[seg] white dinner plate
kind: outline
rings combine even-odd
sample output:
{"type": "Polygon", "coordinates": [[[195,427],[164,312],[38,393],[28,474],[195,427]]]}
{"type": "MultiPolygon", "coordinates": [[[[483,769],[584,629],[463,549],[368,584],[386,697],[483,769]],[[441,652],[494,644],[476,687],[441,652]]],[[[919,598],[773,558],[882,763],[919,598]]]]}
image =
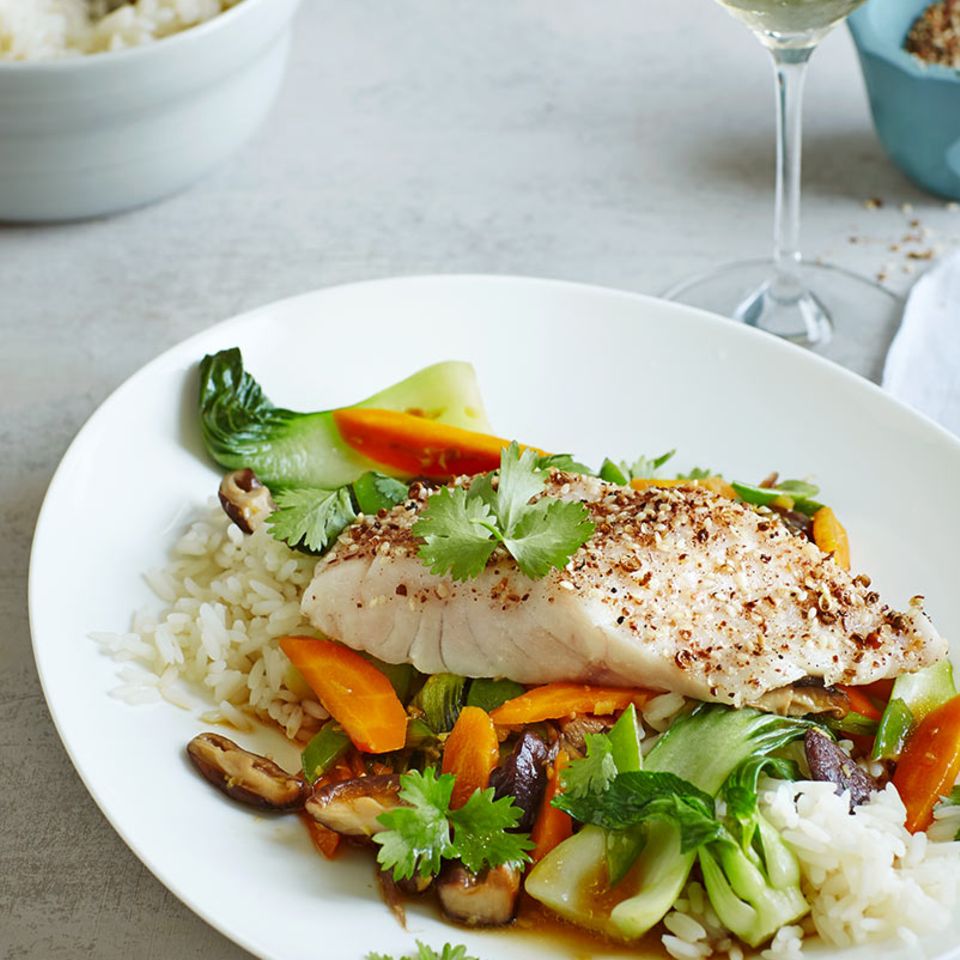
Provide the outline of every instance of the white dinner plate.
{"type": "MultiPolygon", "coordinates": [[[[30,615],[37,664],[54,721],[75,766],[101,809],[130,847],[168,888],[211,924],[259,957],[275,960],[359,960],[371,949],[402,956],[417,937],[432,945],[461,941],[483,960],[584,956],[584,949],[532,937],[452,929],[427,911],[413,910],[404,932],[378,898],[369,857],[328,864],[314,852],[299,819],[254,816],[215,793],[188,767],[183,747],[202,727],[195,714],[164,703],[135,708],[109,696],[118,668],[87,635],[92,630],[127,630],[134,608],[157,606],[140,573],[161,565],[188,512],[214,494],[220,473],[204,455],[195,415],[196,363],[206,353],[236,345],[270,397],[287,407],[313,411],[353,402],[431,362],[459,358],[475,363],[495,430],[597,464],[604,456],[628,459],[677,447],[677,467],[707,466],[732,478],[755,481],[775,468],[784,476],[813,476],[850,531],[856,568],[869,572],[889,603],[900,605],[919,592],[943,634],[960,638],[956,559],[960,536],[960,442],[861,379],[775,338],[682,306],[621,292],[550,281],[481,277],[423,277],[380,281],[328,289],[281,302],[217,325],[168,351],[130,378],[94,414],[73,443],[53,479],[37,527],[30,570],[30,615]]],[[[925,944],[927,957],[960,955],[960,927],[925,944]]],[[[918,956],[894,944],[837,954],[849,958],[918,956]]],[[[589,949],[590,956],[638,956],[627,950],[589,949]]]]}

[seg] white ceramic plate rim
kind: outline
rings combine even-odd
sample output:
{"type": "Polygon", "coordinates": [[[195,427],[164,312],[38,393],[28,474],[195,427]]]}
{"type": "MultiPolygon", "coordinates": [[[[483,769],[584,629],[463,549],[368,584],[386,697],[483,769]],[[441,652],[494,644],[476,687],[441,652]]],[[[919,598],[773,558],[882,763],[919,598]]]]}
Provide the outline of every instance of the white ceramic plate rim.
{"type": "MultiPolygon", "coordinates": [[[[36,550],[64,474],[84,443],[87,433],[121,401],[124,395],[175,354],[190,352],[194,344],[221,337],[234,328],[266,320],[277,308],[317,302],[331,293],[362,292],[373,287],[396,287],[398,295],[425,283],[462,284],[465,292],[473,285],[512,285],[528,289],[536,286],[562,293],[568,291],[635,304],[639,312],[646,304],[695,319],[702,324],[722,327],[729,341],[765,339],[767,352],[774,356],[787,356],[828,372],[833,381],[854,384],[890,412],[908,413],[933,442],[947,445],[960,455],[960,441],[936,423],[905,407],[868,381],[800,348],[711,314],[636,293],[564,281],[513,276],[440,274],[378,279],[321,289],[258,307],[206,329],[169,348],[125,380],[88,419],[66,451],[52,479],[39,514],[30,561],[29,596],[30,623],[37,669],[54,725],[81,780],[108,821],[148,869],[187,906],[225,936],[257,956],[268,958],[278,956],[266,945],[240,935],[197,899],[185,893],[176,874],[162,867],[130,837],[117,820],[113,809],[87,774],[75,753],[72,734],[63,727],[56,700],[44,672],[37,632],[37,585],[42,558],[36,550]]],[[[940,960],[949,960],[960,955],[960,943],[947,954],[940,954],[940,960]]],[[[96,625],[84,625],[85,632],[96,625]]],[[[450,938],[456,940],[455,930],[450,938]]]]}

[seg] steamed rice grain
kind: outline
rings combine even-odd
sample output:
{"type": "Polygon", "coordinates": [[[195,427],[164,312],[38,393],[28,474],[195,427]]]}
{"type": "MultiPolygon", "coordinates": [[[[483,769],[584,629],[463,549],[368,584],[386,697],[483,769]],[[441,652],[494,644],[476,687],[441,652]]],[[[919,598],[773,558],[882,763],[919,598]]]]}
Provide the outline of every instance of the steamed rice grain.
{"type": "Polygon", "coordinates": [[[151,43],[200,24],[217,16],[241,0],[138,0],[129,4],[112,0],[0,0],[0,60],[17,61],[47,60],[79,55],[107,52],[151,43]]]}
{"type": "Polygon", "coordinates": [[[213,708],[201,715],[204,722],[223,722],[247,730],[252,716],[281,727],[290,739],[302,739],[314,732],[329,715],[304,686],[278,646],[278,639],[286,634],[317,635],[300,614],[299,597],[312,576],[316,560],[293,551],[272,538],[266,528],[244,537],[213,500],[208,510],[179,538],[167,567],[150,573],[146,582],[166,605],[159,612],[143,611],[135,616],[130,632],[91,634],[105,652],[126,664],[118,674],[123,682],[111,695],[133,704],[157,702],[161,698],[188,710],[193,702],[183,688],[202,692],[213,708]]]}

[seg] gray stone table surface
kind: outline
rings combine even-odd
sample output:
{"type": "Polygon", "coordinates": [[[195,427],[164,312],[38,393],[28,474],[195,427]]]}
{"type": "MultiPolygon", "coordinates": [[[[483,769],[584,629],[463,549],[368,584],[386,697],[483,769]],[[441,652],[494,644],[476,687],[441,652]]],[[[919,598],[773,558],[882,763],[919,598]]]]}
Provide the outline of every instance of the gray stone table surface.
{"type": "MultiPolygon", "coordinates": [[[[0,901],[0,956],[5,960],[184,958],[231,960],[246,956],[167,893],[112,831],[76,777],[51,725],[34,670],[26,614],[27,563],[31,536],[43,492],[67,444],[90,413],[121,381],[161,350],[216,321],[265,302],[324,285],[386,275],[437,272],[500,272],[550,276],[656,293],[671,281],[724,259],[766,254],[771,220],[773,109],[768,63],[759,45],[710,0],[304,0],[286,86],[268,124],[234,160],[195,188],[163,204],[111,219],[68,225],[0,229],[0,901]]],[[[808,88],[805,196],[805,250],[906,289],[917,261],[905,256],[955,242],[960,216],[910,186],[885,158],[875,138],[852,46],[840,31],[816,54],[808,88]],[[880,210],[864,205],[871,196],[885,200],[880,210]]],[[[850,360],[859,369],[877,373],[884,339],[865,330],[850,360]]]]}

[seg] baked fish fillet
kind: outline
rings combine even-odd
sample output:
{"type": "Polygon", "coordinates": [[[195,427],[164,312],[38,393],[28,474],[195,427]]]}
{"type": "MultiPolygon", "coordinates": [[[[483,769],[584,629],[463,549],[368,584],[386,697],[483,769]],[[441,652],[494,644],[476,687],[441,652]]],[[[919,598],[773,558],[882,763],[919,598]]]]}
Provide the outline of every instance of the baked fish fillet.
{"type": "Polygon", "coordinates": [[[303,613],[323,633],[390,663],[410,662],[425,673],[450,672],[468,676],[507,677],[524,684],[560,680],[643,686],[740,706],[804,678],[858,685],[916,670],[946,656],[947,646],[914,601],[905,614],[883,605],[865,576],[852,577],[811,543],[789,531],[778,518],[694,486],[635,490],[576,475],[553,473],[546,494],[586,503],[597,531],[565,568],[534,582],[522,574],[509,556],[497,554],[479,578],[462,583],[432,574],[417,556],[418,542],[410,531],[430,492],[414,484],[410,501],[350,527],[319,564],[302,600],[303,613]]]}

